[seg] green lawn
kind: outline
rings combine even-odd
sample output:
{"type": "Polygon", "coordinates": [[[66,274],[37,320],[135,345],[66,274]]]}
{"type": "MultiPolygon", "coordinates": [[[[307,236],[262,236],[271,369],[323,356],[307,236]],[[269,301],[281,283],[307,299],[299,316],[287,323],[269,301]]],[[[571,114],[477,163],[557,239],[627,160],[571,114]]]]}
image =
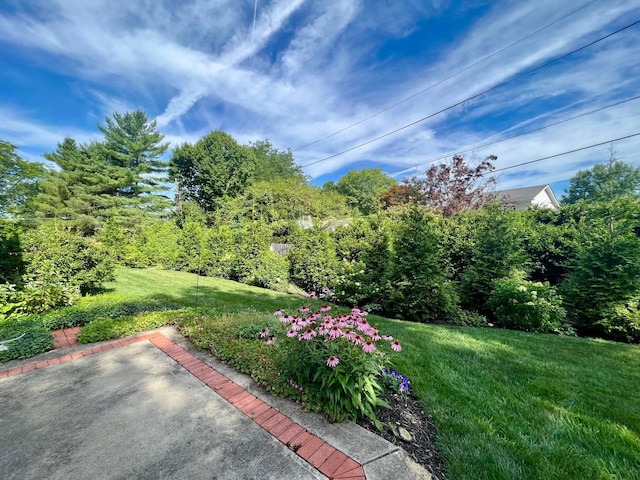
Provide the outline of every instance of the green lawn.
{"type": "MultiPolygon", "coordinates": [[[[592,478],[629,479],[640,478],[640,347],[596,340],[483,328],[433,326],[373,317],[383,332],[389,332],[403,343],[402,354],[394,356],[398,370],[409,376],[414,390],[436,422],[440,447],[451,479],[588,479],[592,478]]],[[[296,307],[302,299],[226,281],[201,277],[199,281],[199,305],[232,311],[247,309],[269,312],[280,306],[296,307]]],[[[119,270],[118,279],[113,285],[116,291],[136,296],[166,295],[187,307],[195,304],[195,275],[157,270],[119,270]]]]}
{"type": "MultiPolygon", "coordinates": [[[[390,333],[402,342],[403,351],[394,357],[396,369],[410,378],[414,390],[436,422],[440,447],[451,479],[640,479],[640,347],[604,341],[482,328],[435,326],[371,317],[371,323],[378,324],[382,333],[390,333]]],[[[226,315],[218,315],[216,329],[223,322],[264,321],[277,307],[296,308],[306,299],[217,279],[199,277],[198,304],[226,315]]],[[[116,281],[108,286],[112,291],[104,295],[118,301],[126,299],[146,305],[155,302],[190,307],[195,305],[196,275],[152,269],[146,270],[119,269],[116,281]]]]}

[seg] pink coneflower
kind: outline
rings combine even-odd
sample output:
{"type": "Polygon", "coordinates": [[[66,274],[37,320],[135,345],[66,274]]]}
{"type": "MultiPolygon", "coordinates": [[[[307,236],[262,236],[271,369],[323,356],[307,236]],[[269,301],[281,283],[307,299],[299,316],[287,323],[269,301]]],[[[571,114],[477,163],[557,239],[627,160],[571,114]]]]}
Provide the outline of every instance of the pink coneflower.
{"type": "Polygon", "coordinates": [[[298,334],[297,333],[295,330],[291,329],[292,330],[288,330],[287,335],[289,337],[294,337],[298,334]]]}
{"type": "Polygon", "coordinates": [[[272,337],[263,343],[267,344],[265,345],[270,345],[275,343],[276,342],[276,338],[275,337],[272,337]]]}
{"type": "Polygon", "coordinates": [[[354,338],[354,334],[352,330],[346,329],[343,333],[343,337],[349,340],[353,340],[354,338]]]}
{"type": "Polygon", "coordinates": [[[397,341],[393,341],[391,345],[391,347],[394,351],[398,352],[402,350],[402,348],[399,342],[397,341]]]}
{"type": "Polygon", "coordinates": [[[393,341],[393,337],[389,335],[382,335],[382,339],[388,341],[393,341]]]}
{"type": "Polygon", "coordinates": [[[355,334],[353,337],[353,341],[355,345],[358,345],[363,343],[364,342],[364,338],[360,335],[359,334],[355,334]]]}
{"type": "Polygon", "coordinates": [[[327,361],[327,365],[328,367],[333,368],[337,366],[340,362],[338,358],[334,356],[330,356],[327,361]]]}
{"type": "Polygon", "coordinates": [[[268,328],[263,328],[260,334],[260,338],[264,338],[268,336],[269,336],[270,332],[268,328]]]}
{"type": "Polygon", "coordinates": [[[310,340],[317,335],[316,331],[311,328],[307,328],[303,334],[298,337],[301,340],[310,340]]]}
{"type": "Polygon", "coordinates": [[[293,317],[287,314],[280,318],[280,321],[287,323],[290,323],[293,319],[293,317]]]}
{"type": "Polygon", "coordinates": [[[340,329],[338,325],[333,325],[329,331],[329,337],[333,340],[340,337],[342,335],[342,331],[340,329]]]}
{"type": "Polygon", "coordinates": [[[301,313],[306,313],[310,311],[310,308],[307,306],[303,306],[299,308],[298,311],[303,312],[301,313]]]}
{"type": "Polygon", "coordinates": [[[316,296],[316,295],[315,291],[310,291],[312,292],[307,292],[305,296],[308,298],[312,298],[316,296]]]}
{"type": "Polygon", "coordinates": [[[368,334],[374,342],[375,341],[381,340],[381,337],[377,328],[373,328],[373,326],[368,333],[368,334]]]}
{"type": "Polygon", "coordinates": [[[355,316],[359,316],[361,314],[361,310],[357,307],[354,307],[351,312],[351,314],[355,316]]]}
{"type": "Polygon", "coordinates": [[[321,312],[326,312],[330,310],[331,310],[331,306],[324,304],[326,305],[323,305],[320,309],[321,312]]]}
{"type": "Polygon", "coordinates": [[[282,316],[284,312],[284,310],[283,309],[279,309],[275,311],[273,315],[276,316],[282,316]]]}
{"type": "Polygon", "coordinates": [[[368,353],[373,352],[371,351],[375,350],[375,346],[373,342],[370,340],[366,340],[363,345],[363,350],[368,353]]]}

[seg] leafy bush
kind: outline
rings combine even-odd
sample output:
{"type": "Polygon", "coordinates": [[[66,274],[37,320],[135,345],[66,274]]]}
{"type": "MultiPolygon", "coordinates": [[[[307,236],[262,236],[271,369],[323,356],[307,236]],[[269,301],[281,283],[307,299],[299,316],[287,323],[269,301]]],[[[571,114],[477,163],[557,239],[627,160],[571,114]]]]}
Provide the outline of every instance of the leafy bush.
{"type": "MultiPolygon", "coordinates": [[[[334,317],[327,313],[332,307],[324,306],[317,312],[311,313],[309,306],[298,308],[299,317],[285,314],[281,309],[275,313],[282,321],[282,328],[273,335],[266,330],[263,334],[278,350],[278,364],[282,372],[283,382],[292,381],[303,389],[313,403],[317,404],[327,414],[330,421],[355,420],[359,417],[368,417],[378,425],[374,410],[379,406],[388,406],[379,397],[383,389],[378,381],[380,373],[386,362],[386,355],[376,347],[377,341],[382,339],[377,329],[368,323],[365,312],[354,307],[350,314],[334,317]]],[[[401,350],[400,344],[389,337],[383,337],[391,342],[394,350],[401,350]]]]}
{"type": "Polygon", "coordinates": [[[522,247],[523,229],[521,221],[517,212],[503,209],[500,205],[494,204],[485,211],[478,212],[476,220],[477,224],[472,230],[473,242],[474,246],[469,263],[461,274],[461,302],[464,308],[489,316],[492,312],[487,303],[494,287],[493,283],[495,279],[508,277],[512,269],[525,270],[527,258],[522,247]]]}
{"type": "Polygon", "coordinates": [[[489,299],[489,305],[493,312],[498,325],[508,328],[519,330],[542,332],[552,332],[560,328],[566,313],[562,305],[562,300],[553,287],[546,283],[528,281],[523,279],[521,274],[510,278],[499,279],[495,283],[495,287],[489,299]]]}
{"type": "Polygon", "coordinates": [[[28,358],[47,351],[53,347],[53,339],[51,334],[37,319],[21,318],[10,318],[12,319],[0,320],[0,342],[12,339],[24,334],[24,336],[12,342],[5,344],[6,349],[0,349],[0,363],[6,362],[11,360],[28,358]]]}
{"type": "Polygon", "coordinates": [[[385,311],[401,315],[403,319],[422,322],[445,319],[457,309],[458,297],[454,285],[450,278],[450,268],[443,250],[440,220],[426,208],[414,206],[397,210],[398,215],[393,233],[389,267],[384,277],[385,291],[383,305],[385,311]]]}
{"type": "Polygon", "coordinates": [[[488,326],[489,323],[487,318],[483,315],[476,312],[471,311],[458,308],[450,316],[446,318],[444,323],[456,325],[474,327],[481,327],[488,326]]]}
{"type": "Polygon", "coordinates": [[[22,254],[21,237],[21,229],[18,224],[10,220],[0,219],[0,282],[18,282],[24,271],[24,264],[22,254]]]}
{"type": "Polygon", "coordinates": [[[585,205],[582,212],[584,220],[580,227],[581,240],[577,249],[577,257],[569,275],[561,287],[571,322],[583,334],[606,336],[613,336],[618,339],[636,337],[632,313],[624,313],[624,305],[631,304],[640,290],[640,238],[634,233],[640,217],[640,201],[629,199],[620,199],[609,203],[585,205]],[[622,330],[625,324],[631,329],[626,334],[622,330]]]}
{"type": "Polygon", "coordinates": [[[35,280],[49,285],[61,284],[71,287],[77,287],[82,295],[99,290],[105,282],[113,279],[114,266],[109,257],[108,252],[92,239],[79,236],[70,232],[62,225],[55,222],[47,222],[24,235],[23,242],[24,258],[27,264],[26,275],[27,280],[35,280]]]}
{"type": "Polygon", "coordinates": [[[185,310],[172,310],[170,311],[144,313],[133,316],[126,316],[115,318],[99,318],[94,320],[83,328],[77,340],[81,343],[89,343],[123,337],[148,330],[156,329],[168,324],[175,322],[180,316],[184,314],[185,310]]]}
{"type": "Polygon", "coordinates": [[[602,329],[606,335],[614,340],[635,343],[640,343],[640,298],[631,299],[631,301],[611,306],[604,310],[602,319],[598,324],[602,329]]]}
{"type": "Polygon", "coordinates": [[[326,231],[308,229],[300,232],[295,236],[292,247],[287,256],[290,267],[290,279],[298,286],[306,291],[319,291],[325,287],[334,287],[337,262],[334,242],[326,231]]]}

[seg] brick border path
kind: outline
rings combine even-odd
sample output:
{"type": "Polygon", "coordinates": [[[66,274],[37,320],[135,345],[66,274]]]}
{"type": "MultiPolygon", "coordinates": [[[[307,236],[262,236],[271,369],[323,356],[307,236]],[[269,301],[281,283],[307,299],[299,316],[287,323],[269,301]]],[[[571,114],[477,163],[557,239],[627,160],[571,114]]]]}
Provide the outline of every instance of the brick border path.
{"type": "MultiPolygon", "coordinates": [[[[337,480],[366,480],[364,470],[361,464],[335,448],[265,402],[247,391],[242,387],[160,333],[152,333],[87,349],[64,355],[48,360],[44,360],[0,372],[0,379],[29,371],[59,364],[90,355],[148,340],[215,392],[221,396],[237,409],[252,419],[264,429],[327,477],[337,480]]],[[[78,345],[77,338],[80,328],[75,327],[53,332],[56,348],[64,348],[69,346],[78,345]]]]}

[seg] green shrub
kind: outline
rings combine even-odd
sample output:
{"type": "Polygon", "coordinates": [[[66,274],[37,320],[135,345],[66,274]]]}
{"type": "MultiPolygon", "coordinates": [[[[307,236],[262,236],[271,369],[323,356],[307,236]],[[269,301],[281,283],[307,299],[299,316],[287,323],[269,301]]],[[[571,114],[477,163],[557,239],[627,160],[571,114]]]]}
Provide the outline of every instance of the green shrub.
{"type": "Polygon", "coordinates": [[[176,322],[179,317],[185,313],[185,309],[159,312],[143,313],[134,316],[126,316],[115,318],[99,318],[94,320],[83,328],[77,340],[81,343],[89,343],[123,337],[137,333],[162,327],[162,326],[176,322]]]}
{"type": "Polygon", "coordinates": [[[24,272],[24,265],[21,242],[21,236],[22,230],[18,224],[10,220],[0,219],[0,282],[17,282],[21,277],[24,272]]]}
{"type": "Polygon", "coordinates": [[[344,259],[337,264],[334,290],[332,292],[332,300],[340,304],[352,306],[370,304],[373,302],[380,301],[381,296],[381,288],[378,282],[373,281],[365,263],[361,261],[344,259]]]}
{"type": "Polygon", "coordinates": [[[0,363],[6,362],[11,360],[28,358],[47,351],[53,347],[53,339],[51,334],[37,319],[21,318],[12,318],[10,319],[0,320],[0,342],[12,339],[24,334],[23,338],[5,344],[6,350],[0,349],[0,363]]]}
{"type": "Polygon", "coordinates": [[[523,235],[523,227],[518,212],[503,209],[500,205],[494,204],[485,211],[478,211],[475,218],[476,226],[472,229],[473,245],[469,262],[461,274],[461,303],[464,308],[489,316],[492,312],[487,303],[494,287],[493,283],[495,279],[508,277],[513,269],[527,270],[526,266],[527,258],[522,247],[523,235]]]}
{"type": "Polygon", "coordinates": [[[326,231],[311,229],[300,231],[294,238],[293,245],[287,256],[290,267],[290,279],[298,286],[308,292],[315,291],[320,291],[324,288],[332,288],[335,283],[335,273],[337,265],[337,260],[334,242],[326,231]]]}
{"type": "Polygon", "coordinates": [[[110,259],[107,251],[93,239],[79,236],[68,231],[63,224],[54,221],[44,223],[37,228],[24,235],[23,242],[24,259],[27,264],[25,277],[29,280],[35,280],[49,285],[61,284],[71,287],[77,287],[82,295],[99,290],[105,281],[113,280],[114,266],[110,259]]]}
{"type": "Polygon", "coordinates": [[[427,209],[419,206],[397,209],[397,216],[392,235],[392,243],[388,270],[384,276],[385,290],[383,305],[385,311],[397,315],[406,320],[423,322],[432,321],[441,321],[457,310],[458,296],[450,276],[450,268],[444,251],[442,247],[441,220],[427,209]]]}
{"type": "Polygon", "coordinates": [[[640,201],[629,199],[621,199],[607,203],[583,205],[583,222],[580,226],[580,242],[577,248],[577,257],[569,275],[560,287],[569,313],[570,320],[582,334],[602,336],[612,336],[618,339],[635,338],[633,315],[624,313],[624,305],[632,304],[640,289],[640,238],[634,232],[640,218],[640,201]],[[625,324],[631,329],[626,334],[621,330],[625,324]]]}
{"type": "Polygon", "coordinates": [[[636,298],[627,302],[611,306],[604,310],[602,318],[597,324],[602,329],[606,336],[618,341],[623,341],[633,343],[640,343],[640,298],[636,298]]]}
{"type": "Polygon", "coordinates": [[[558,330],[561,326],[566,313],[562,305],[562,300],[553,287],[546,283],[528,281],[522,279],[522,275],[500,279],[495,282],[495,287],[489,299],[489,305],[499,326],[519,330],[542,332],[550,332],[558,330]]]}

